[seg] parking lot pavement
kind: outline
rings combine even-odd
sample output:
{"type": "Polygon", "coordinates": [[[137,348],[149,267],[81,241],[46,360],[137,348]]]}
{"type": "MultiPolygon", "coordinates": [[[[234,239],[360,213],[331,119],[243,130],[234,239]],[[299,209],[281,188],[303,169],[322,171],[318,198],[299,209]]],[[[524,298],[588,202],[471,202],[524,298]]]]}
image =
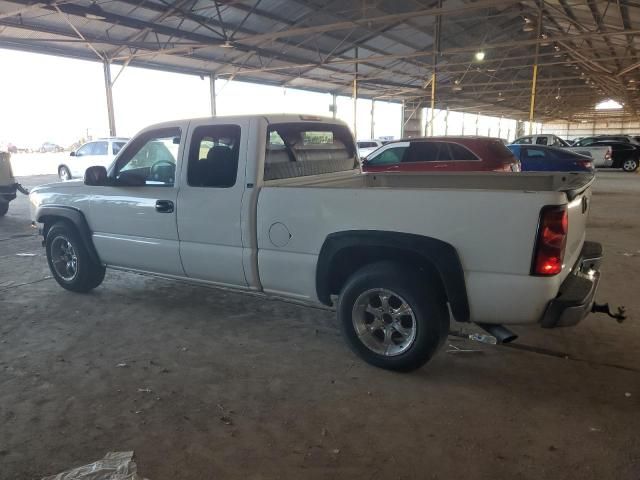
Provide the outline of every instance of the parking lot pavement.
{"type": "MultiPolygon", "coordinates": [[[[476,352],[441,353],[422,370],[405,375],[375,369],[358,360],[345,346],[331,312],[134,274],[108,271],[104,284],[88,296],[63,291],[50,277],[40,240],[29,226],[27,197],[19,196],[0,223],[0,480],[38,478],[101,458],[108,451],[135,450],[139,472],[153,480],[223,478],[424,478],[517,479],[564,478],[637,480],[640,476],[640,328],[637,321],[640,308],[640,175],[599,171],[591,207],[588,237],[604,244],[606,255],[598,299],[626,305],[630,316],[624,325],[594,314],[575,328],[551,330],[521,327],[519,343],[530,350],[488,346],[451,339],[450,344],[476,352]]],[[[28,187],[56,177],[19,178],[28,187]]]]}

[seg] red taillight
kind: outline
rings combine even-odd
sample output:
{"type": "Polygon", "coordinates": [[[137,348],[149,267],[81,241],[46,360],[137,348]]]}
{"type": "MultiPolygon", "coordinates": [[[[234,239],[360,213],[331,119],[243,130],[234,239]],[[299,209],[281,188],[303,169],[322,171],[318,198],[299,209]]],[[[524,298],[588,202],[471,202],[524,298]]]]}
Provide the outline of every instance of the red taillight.
{"type": "Polygon", "coordinates": [[[566,206],[547,206],[541,210],[532,268],[532,275],[538,275],[549,276],[559,274],[562,270],[562,265],[568,230],[568,215],[566,206]]]}
{"type": "Polygon", "coordinates": [[[579,160],[575,163],[579,166],[588,169],[592,169],[593,167],[593,165],[591,161],[587,161],[579,160]]]}

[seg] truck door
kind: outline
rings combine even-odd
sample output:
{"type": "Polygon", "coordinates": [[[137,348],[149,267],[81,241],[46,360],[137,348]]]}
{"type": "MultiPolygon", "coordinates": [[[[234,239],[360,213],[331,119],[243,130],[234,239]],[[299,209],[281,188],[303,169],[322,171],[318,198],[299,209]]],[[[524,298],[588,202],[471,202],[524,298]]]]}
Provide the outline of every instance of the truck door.
{"type": "Polygon", "coordinates": [[[175,180],[183,143],[181,139],[186,132],[187,121],[180,125],[148,130],[140,134],[127,145],[109,174],[117,184],[91,187],[89,198],[90,207],[87,212],[87,219],[93,234],[94,244],[102,262],[108,265],[171,275],[185,276],[180,262],[176,220],[177,186],[175,180]]]}
{"type": "Polygon", "coordinates": [[[178,214],[177,221],[180,240],[180,254],[186,275],[193,278],[236,287],[247,287],[243,264],[243,245],[241,219],[243,194],[245,190],[246,178],[245,170],[247,151],[246,139],[249,128],[249,120],[233,121],[205,119],[191,122],[187,143],[188,149],[184,156],[185,166],[181,173],[181,186],[178,196],[178,214]]]}

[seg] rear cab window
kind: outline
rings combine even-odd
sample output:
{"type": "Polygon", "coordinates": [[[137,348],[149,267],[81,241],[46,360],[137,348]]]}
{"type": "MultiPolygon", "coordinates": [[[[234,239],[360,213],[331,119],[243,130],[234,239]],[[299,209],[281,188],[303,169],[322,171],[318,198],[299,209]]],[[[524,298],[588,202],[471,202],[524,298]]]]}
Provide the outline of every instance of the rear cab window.
{"type": "Polygon", "coordinates": [[[267,132],[264,175],[264,181],[283,179],[353,170],[358,166],[356,147],[348,128],[340,124],[305,122],[271,124],[267,132]]]}

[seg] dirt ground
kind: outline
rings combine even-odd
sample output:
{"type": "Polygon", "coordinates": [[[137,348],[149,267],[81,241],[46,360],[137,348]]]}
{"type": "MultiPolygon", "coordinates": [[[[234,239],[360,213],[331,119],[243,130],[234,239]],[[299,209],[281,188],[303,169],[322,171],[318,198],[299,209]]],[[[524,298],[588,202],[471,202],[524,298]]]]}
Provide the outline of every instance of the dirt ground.
{"type": "MultiPolygon", "coordinates": [[[[599,171],[591,210],[589,238],[602,242],[607,250],[598,300],[627,305],[629,320],[621,325],[601,315],[592,315],[575,328],[549,331],[536,328],[519,328],[521,348],[493,347],[453,339],[447,344],[480,352],[441,352],[428,366],[412,374],[391,373],[365,365],[343,344],[332,312],[127,273],[108,272],[104,284],[88,296],[63,291],[50,277],[40,240],[29,226],[27,197],[19,196],[0,223],[0,480],[38,478],[99,459],[108,451],[135,450],[139,472],[151,480],[318,478],[381,479],[640,479],[640,293],[640,175],[599,171]]],[[[55,179],[52,175],[19,179],[29,187],[55,179]]]]}

